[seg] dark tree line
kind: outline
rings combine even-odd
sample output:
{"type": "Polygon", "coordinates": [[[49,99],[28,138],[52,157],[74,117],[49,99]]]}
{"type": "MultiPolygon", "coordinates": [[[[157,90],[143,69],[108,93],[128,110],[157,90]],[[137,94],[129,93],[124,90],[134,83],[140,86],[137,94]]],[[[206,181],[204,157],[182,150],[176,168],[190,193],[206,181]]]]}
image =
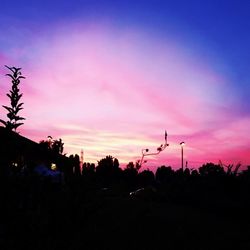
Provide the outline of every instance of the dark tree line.
{"type": "Polygon", "coordinates": [[[133,163],[129,163],[125,169],[121,169],[118,160],[112,156],[108,156],[98,161],[97,165],[90,163],[84,163],[82,170],[76,167],[80,164],[78,155],[72,155],[64,165],[65,180],[61,183],[56,182],[52,179],[30,173],[9,175],[0,181],[0,185],[2,220],[2,249],[60,249],[118,249],[145,249],[163,248],[172,249],[230,249],[233,240],[224,240],[233,231],[237,235],[233,239],[237,249],[249,249],[248,244],[237,239],[238,234],[246,238],[249,232],[249,215],[250,203],[249,199],[250,183],[250,167],[236,175],[227,172],[227,168],[211,163],[205,164],[196,170],[187,169],[183,171],[179,169],[175,170],[168,166],[162,166],[158,168],[155,174],[149,170],[138,171],[133,163]],[[239,248],[240,243],[244,244],[244,248],[239,248]],[[226,224],[221,225],[224,217],[226,224]],[[180,241],[182,241],[185,247],[181,247],[180,241]]]}

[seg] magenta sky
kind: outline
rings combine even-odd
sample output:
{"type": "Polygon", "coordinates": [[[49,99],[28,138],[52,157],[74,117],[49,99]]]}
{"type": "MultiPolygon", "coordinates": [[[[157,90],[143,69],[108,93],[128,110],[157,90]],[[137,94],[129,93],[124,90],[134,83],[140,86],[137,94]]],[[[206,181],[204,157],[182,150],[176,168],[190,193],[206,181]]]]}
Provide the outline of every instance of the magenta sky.
{"type": "MultiPolygon", "coordinates": [[[[69,22],[60,22],[32,31],[32,25],[28,23],[26,32],[18,35],[20,44],[14,44],[6,49],[1,49],[0,59],[1,65],[21,66],[27,79],[22,82],[21,89],[23,93],[24,109],[21,114],[28,119],[20,129],[21,134],[36,141],[40,141],[50,135],[54,138],[62,138],[65,144],[65,154],[79,153],[84,150],[85,161],[95,162],[108,154],[118,158],[122,164],[140,159],[142,148],[148,148],[153,152],[164,140],[164,130],[168,130],[170,146],[156,158],[149,158],[145,168],[164,164],[180,167],[180,142],[185,141],[184,157],[188,162],[190,167],[196,167],[208,161],[217,163],[219,159],[226,163],[236,163],[241,162],[245,165],[250,163],[250,135],[248,131],[250,124],[250,115],[239,116],[239,100],[241,96],[237,93],[230,77],[226,72],[227,62],[214,53],[208,45],[199,40],[196,44],[193,37],[186,36],[184,40],[170,34],[162,36],[155,31],[142,29],[137,26],[129,26],[121,28],[111,22],[82,22],[76,19],[69,22]],[[205,58],[200,51],[211,50],[211,54],[205,58]]],[[[6,70],[1,66],[0,87],[1,87],[0,100],[1,104],[9,104],[5,95],[10,86],[5,76],[6,70]]],[[[5,110],[1,108],[0,117],[5,118],[5,110]]],[[[11,40],[15,36],[11,34],[5,38],[11,40]]]]}

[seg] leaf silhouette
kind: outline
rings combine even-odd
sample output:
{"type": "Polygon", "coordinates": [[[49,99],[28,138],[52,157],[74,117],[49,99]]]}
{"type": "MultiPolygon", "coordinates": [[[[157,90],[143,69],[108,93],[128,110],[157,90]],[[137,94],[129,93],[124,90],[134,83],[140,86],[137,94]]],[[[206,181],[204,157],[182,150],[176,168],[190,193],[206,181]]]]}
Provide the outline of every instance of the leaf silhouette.
{"type": "Polygon", "coordinates": [[[25,120],[25,118],[19,116],[15,116],[15,120],[17,121],[18,120],[25,120]]]}
{"type": "Polygon", "coordinates": [[[0,118],[0,122],[3,124],[4,124],[5,127],[7,124],[7,122],[1,119],[0,118]]]}
{"type": "Polygon", "coordinates": [[[16,108],[21,108],[21,106],[25,103],[19,103],[16,108]]]}
{"type": "Polygon", "coordinates": [[[16,72],[20,71],[22,69],[20,68],[12,67],[16,72]]]}
{"type": "Polygon", "coordinates": [[[10,112],[14,112],[14,109],[10,107],[3,105],[4,108],[10,112]]]}
{"type": "Polygon", "coordinates": [[[15,129],[20,126],[24,124],[25,123],[15,123],[17,124],[13,124],[13,128],[15,129]]]}
{"type": "Polygon", "coordinates": [[[5,75],[11,77],[15,82],[15,79],[11,74],[7,74],[5,75]]]}

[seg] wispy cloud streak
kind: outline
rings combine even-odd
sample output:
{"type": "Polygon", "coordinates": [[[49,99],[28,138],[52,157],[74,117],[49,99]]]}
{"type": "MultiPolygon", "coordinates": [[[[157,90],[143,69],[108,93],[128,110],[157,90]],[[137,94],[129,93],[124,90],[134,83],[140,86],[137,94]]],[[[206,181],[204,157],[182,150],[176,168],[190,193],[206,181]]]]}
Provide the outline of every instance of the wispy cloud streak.
{"type": "MultiPolygon", "coordinates": [[[[221,159],[227,161],[238,161],[249,162],[248,148],[249,136],[247,130],[250,124],[249,117],[241,119],[237,114],[237,96],[228,96],[230,85],[226,77],[218,74],[208,62],[196,58],[192,58],[186,53],[185,44],[181,45],[171,40],[159,40],[136,30],[120,30],[107,26],[89,26],[69,25],[69,28],[42,35],[40,40],[35,36],[30,38],[33,42],[31,49],[25,42],[23,48],[12,50],[18,56],[14,62],[12,54],[8,59],[0,55],[0,60],[14,63],[18,62],[23,63],[24,72],[27,78],[22,86],[25,104],[23,114],[27,119],[21,131],[24,135],[38,141],[45,138],[49,135],[62,138],[65,143],[65,150],[68,154],[79,153],[84,148],[86,161],[96,161],[108,154],[118,157],[123,163],[139,159],[142,148],[147,147],[154,149],[162,143],[164,130],[167,129],[169,133],[170,146],[155,159],[151,159],[148,166],[166,164],[170,162],[173,166],[179,167],[179,141],[186,140],[185,155],[190,164],[198,165],[203,161],[221,159]]],[[[1,97],[1,102],[8,101],[1,97]]]]}

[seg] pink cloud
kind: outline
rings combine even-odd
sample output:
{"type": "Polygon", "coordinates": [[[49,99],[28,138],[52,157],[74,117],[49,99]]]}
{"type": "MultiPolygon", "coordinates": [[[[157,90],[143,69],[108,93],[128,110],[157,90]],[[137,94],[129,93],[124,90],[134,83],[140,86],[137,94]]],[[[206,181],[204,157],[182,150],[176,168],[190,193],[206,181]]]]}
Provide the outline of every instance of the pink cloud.
{"type": "Polygon", "coordinates": [[[108,154],[114,155],[124,163],[141,158],[141,148],[149,147],[152,151],[163,142],[165,129],[169,131],[170,146],[156,158],[149,161],[147,166],[166,164],[170,163],[178,168],[180,161],[180,153],[179,142],[183,140],[187,141],[185,152],[186,159],[193,165],[198,166],[201,162],[218,159],[232,160],[238,158],[245,161],[250,160],[246,153],[249,136],[245,129],[249,124],[248,119],[234,122],[236,112],[232,109],[235,99],[226,97],[224,89],[227,84],[227,78],[217,74],[207,62],[190,58],[185,51],[185,43],[181,46],[173,41],[160,41],[135,30],[119,31],[113,28],[99,26],[75,26],[78,28],[52,32],[49,36],[43,35],[40,41],[34,36],[35,44],[30,52],[27,48],[22,51],[22,55],[27,59],[23,70],[27,78],[23,83],[22,88],[24,95],[25,108],[22,113],[27,119],[21,131],[26,136],[37,141],[45,138],[49,135],[62,138],[65,143],[65,150],[68,154],[77,153],[84,149],[86,161],[96,161],[108,154]],[[239,147],[244,149],[240,154],[239,147]]]}

